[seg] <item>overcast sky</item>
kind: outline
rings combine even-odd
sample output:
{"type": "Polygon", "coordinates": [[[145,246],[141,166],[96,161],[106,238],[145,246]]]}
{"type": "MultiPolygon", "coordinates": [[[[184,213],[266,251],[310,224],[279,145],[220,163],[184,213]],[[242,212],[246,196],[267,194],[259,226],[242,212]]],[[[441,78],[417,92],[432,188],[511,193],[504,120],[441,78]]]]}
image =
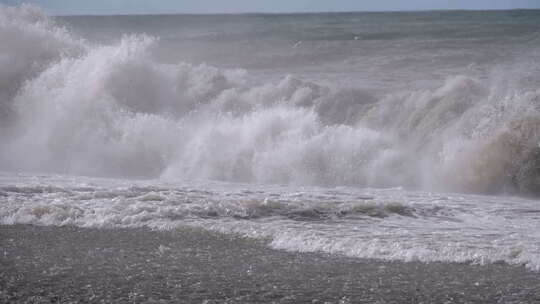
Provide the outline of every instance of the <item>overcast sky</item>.
{"type": "Polygon", "coordinates": [[[0,3],[11,5],[23,2],[30,2],[35,3],[54,14],[124,14],[165,13],[224,13],[247,12],[289,12],[330,11],[371,11],[404,10],[458,9],[501,9],[524,8],[540,8],[540,0],[0,0],[0,3]]]}

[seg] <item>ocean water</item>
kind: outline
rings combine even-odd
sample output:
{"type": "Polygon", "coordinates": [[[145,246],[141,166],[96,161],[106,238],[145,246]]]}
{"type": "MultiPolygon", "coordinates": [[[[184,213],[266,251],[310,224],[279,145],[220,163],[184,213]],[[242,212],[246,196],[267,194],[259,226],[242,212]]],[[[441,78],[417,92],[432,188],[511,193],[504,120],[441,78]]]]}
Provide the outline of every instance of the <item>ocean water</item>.
{"type": "Polygon", "coordinates": [[[0,7],[0,224],[71,225],[83,227],[148,227],[167,230],[187,226],[265,240],[270,247],[294,251],[317,252],[378,259],[486,263],[505,262],[540,269],[540,180],[540,11],[363,13],[260,15],[80,16],[51,18],[34,6],[0,7]]]}

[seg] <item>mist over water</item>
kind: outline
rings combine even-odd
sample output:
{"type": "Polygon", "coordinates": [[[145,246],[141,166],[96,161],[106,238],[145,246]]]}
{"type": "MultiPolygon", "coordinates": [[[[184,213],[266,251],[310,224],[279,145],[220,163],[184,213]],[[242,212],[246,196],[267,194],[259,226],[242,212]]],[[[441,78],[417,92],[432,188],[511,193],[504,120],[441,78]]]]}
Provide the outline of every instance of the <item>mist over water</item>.
{"type": "MultiPolygon", "coordinates": [[[[403,22],[401,33],[382,14],[380,34],[373,26],[352,36],[355,17],[360,25],[376,22],[377,16],[344,14],[342,25],[338,16],[292,16],[275,16],[300,25],[297,42],[285,47],[281,44],[292,41],[295,31],[287,32],[270,21],[271,16],[237,16],[248,24],[241,27],[227,16],[203,17],[220,19],[232,28],[216,34],[202,31],[195,16],[163,16],[164,23],[158,23],[159,16],[125,18],[118,27],[133,26],[133,35],[104,30],[98,17],[69,17],[77,31],[61,26],[34,7],[23,6],[16,8],[2,7],[0,35],[2,39],[0,79],[2,128],[1,167],[5,170],[37,171],[83,175],[137,178],[178,178],[302,185],[392,187],[401,186],[424,189],[485,193],[514,192],[527,194],[540,192],[539,103],[537,52],[534,47],[539,46],[537,12],[511,12],[495,25],[501,28],[486,34],[491,16],[477,16],[478,22],[450,17],[430,31],[418,32],[419,21],[398,14],[397,22],[403,22]],[[210,40],[206,46],[213,46],[221,40],[235,39],[235,33],[257,35],[262,28],[269,32],[269,37],[248,37],[257,47],[268,45],[271,50],[255,56],[250,48],[219,67],[194,61],[170,63],[171,59],[156,58],[175,42],[179,54],[193,41],[210,40]],[[485,48],[482,41],[493,39],[502,48],[511,41],[515,44],[477,64],[473,59],[480,56],[485,48]],[[385,73],[396,80],[381,82],[376,79],[358,87],[343,85],[339,78],[376,78],[385,73]],[[317,69],[317,65],[327,66],[336,63],[352,67],[318,82],[325,68],[317,69]],[[268,57],[270,53],[282,52],[263,69],[249,70],[257,56],[268,57]],[[75,36],[69,31],[88,32],[94,23],[98,26],[92,43],[75,36]],[[451,71],[439,82],[417,72],[428,68],[438,72],[451,71]],[[433,48],[413,58],[408,53],[427,39],[433,48]],[[464,60],[444,53],[441,44],[458,50],[463,42],[464,60]],[[171,34],[178,28],[179,34],[162,42],[159,37],[139,33],[144,30],[171,34]],[[360,73],[364,63],[353,65],[352,60],[371,62],[378,71],[360,73]],[[321,49],[332,50],[346,59],[320,57],[321,49]],[[298,76],[281,74],[284,60],[298,76]],[[248,60],[234,69],[229,63],[245,56],[248,60]],[[400,50],[406,67],[395,66],[400,50]],[[245,33],[250,21],[256,24],[255,31],[245,33]],[[99,32],[109,43],[94,41],[99,32]],[[343,51],[336,49],[335,40],[343,44],[343,51]],[[320,19],[325,26],[309,25],[320,19]],[[470,29],[470,34],[455,32],[470,29]],[[479,54],[470,55],[476,46],[479,54]],[[364,51],[358,58],[349,56],[364,51]],[[301,58],[311,55],[307,63],[301,58]],[[409,71],[411,76],[399,75],[409,71]],[[444,29],[449,33],[434,32],[444,29]]],[[[201,53],[212,53],[200,43],[201,53]]],[[[231,48],[232,43],[223,43],[223,49],[231,48]]]]}
{"type": "Polygon", "coordinates": [[[38,8],[25,5],[0,9],[0,223],[113,228],[149,227],[155,229],[172,229],[187,226],[266,240],[274,248],[297,251],[318,251],[364,258],[483,263],[505,262],[540,269],[539,202],[515,197],[447,194],[441,192],[458,192],[474,194],[537,196],[540,192],[540,11],[309,14],[283,15],[48,17],[38,8]]]}

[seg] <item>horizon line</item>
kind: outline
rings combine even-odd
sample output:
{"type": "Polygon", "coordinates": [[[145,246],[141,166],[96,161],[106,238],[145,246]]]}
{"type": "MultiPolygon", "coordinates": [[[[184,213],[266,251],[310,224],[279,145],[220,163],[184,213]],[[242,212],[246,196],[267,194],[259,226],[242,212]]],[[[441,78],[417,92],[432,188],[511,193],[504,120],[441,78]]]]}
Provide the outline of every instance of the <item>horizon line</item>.
{"type": "Polygon", "coordinates": [[[180,12],[168,13],[164,12],[150,13],[135,13],[87,14],[55,14],[46,10],[45,10],[50,16],[57,17],[112,17],[135,16],[219,16],[242,15],[291,15],[342,14],[367,13],[412,13],[435,12],[478,12],[517,11],[531,11],[540,10],[540,6],[539,8],[520,8],[498,9],[430,9],[408,10],[363,10],[341,11],[294,11],[272,12],[259,12],[255,11],[241,12],[220,12],[212,13],[180,12]]]}

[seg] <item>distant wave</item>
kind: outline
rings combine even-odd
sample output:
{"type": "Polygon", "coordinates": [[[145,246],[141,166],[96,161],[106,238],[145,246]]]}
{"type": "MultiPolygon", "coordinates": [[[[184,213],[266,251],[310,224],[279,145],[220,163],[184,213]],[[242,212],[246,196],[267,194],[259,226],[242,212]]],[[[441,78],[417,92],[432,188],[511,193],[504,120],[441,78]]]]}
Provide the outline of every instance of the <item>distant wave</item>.
{"type": "Polygon", "coordinates": [[[147,51],[160,40],[145,36],[126,36],[116,45],[93,46],[73,36],[36,8],[25,5],[16,8],[0,7],[0,141],[0,168],[5,170],[42,171],[85,175],[148,178],[179,178],[305,185],[343,185],[381,187],[403,186],[416,188],[486,193],[515,192],[526,194],[540,194],[540,90],[525,91],[509,86],[506,78],[496,81],[482,81],[462,75],[450,76],[438,89],[401,91],[379,98],[359,90],[329,87],[288,76],[278,82],[249,86],[249,73],[240,69],[223,70],[211,66],[182,63],[171,65],[159,64],[150,58],[147,51]]]}

